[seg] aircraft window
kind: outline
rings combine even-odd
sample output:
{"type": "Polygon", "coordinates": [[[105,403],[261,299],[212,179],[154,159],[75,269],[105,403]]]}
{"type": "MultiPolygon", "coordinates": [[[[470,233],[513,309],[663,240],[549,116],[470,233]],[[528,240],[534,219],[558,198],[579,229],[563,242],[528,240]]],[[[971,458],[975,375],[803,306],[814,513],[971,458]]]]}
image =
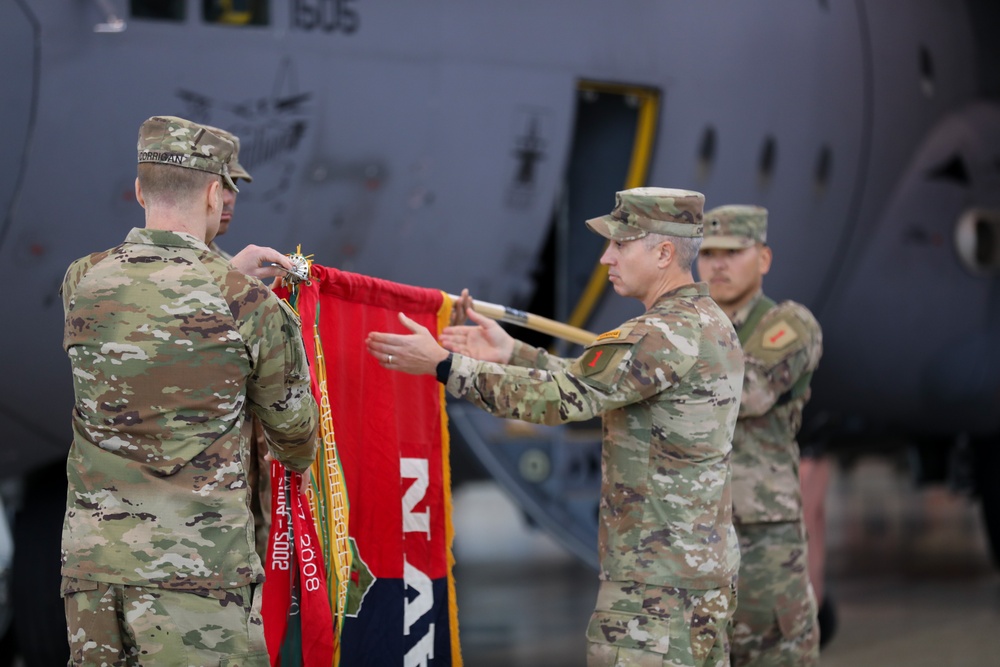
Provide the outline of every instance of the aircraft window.
{"type": "Polygon", "coordinates": [[[935,91],[934,68],[933,60],[929,50],[925,47],[921,46],[919,50],[919,59],[920,81],[922,91],[928,97],[932,97],[935,91]]]}
{"type": "Polygon", "coordinates": [[[185,0],[130,0],[130,14],[132,18],[177,21],[183,21],[185,17],[185,0]]]}
{"type": "Polygon", "coordinates": [[[204,22],[229,25],[252,25],[257,26],[269,24],[268,0],[202,0],[204,22]]]}
{"type": "Polygon", "coordinates": [[[777,149],[776,140],[771,136],[767,136],[761,150],[759,161],[758,174],[758,181],[761,188],[764,188],[768,186],[773,175],[777,158],[777,149]]]}
{"type": "Polygon", "coordinates": [[[825,192],[828,185],[832,168],[832,152],[829,146],[823,145],[817,159],[814,177],[816,190],[817,195],[822,196],[825,192]]]}
{"type": "Polygon", "coordinates": [[[698,154],[698,170],[701,179],[707,178],[714,164],[717,141],[717,136],[714,127],[708,126],[704,130],[699,147],[698,154]]]}
{"type": "Polygon", "coordinates": [[[1000,211],[991,209],[970,209],[963,213],[957,222],[954,239],[957,251],[964,265],[975,275],[988,275],[997,273],[1000,268],[1000,211]]]}

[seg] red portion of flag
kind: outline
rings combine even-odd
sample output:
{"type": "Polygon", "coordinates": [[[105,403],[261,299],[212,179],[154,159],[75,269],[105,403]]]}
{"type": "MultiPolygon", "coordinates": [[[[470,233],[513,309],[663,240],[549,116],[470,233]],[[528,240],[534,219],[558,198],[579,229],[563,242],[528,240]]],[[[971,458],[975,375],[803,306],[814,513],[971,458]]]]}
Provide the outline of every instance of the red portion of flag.
{"type": "MultiPolygon", "coordinates": [[[[318,306],[320,311],[319,328],[324,351],[336,441],[347,484],[350,509],[350,534],[357,540],[359,555],[376,577],[404,578],[403,556],[430,578],[444,577],[447,572],[443,476],[440,385],[432,375],[414,376],[382,368],[366,349],[364,341],[370,331],[409,333],[397,319],[400,311],[437,334],[437,314],[444,296],[438,291],[403,285],[315,265],[311,266],[311,286],[301,286],[297,306],[303,323],[314,323],[318,306]]],[[[303,326],[305,347],[311,362],[315,361],[311,326],[303,326]]]]}
{"type": "Polygon", "coordinates": [[[321,549],[309,505],[301,488],[301,474],[291,473],[293,532],[295,537],[296,557],[299,567],[299,588],[301,604],[302,658],[304,667],[328,667],[333,664],[334,650],[334,639],[333,620],[327,589],[325,570],[321,549]]]}
{"type": "Polygon", "coordinates": [[[302,321],[305,349],[313,368],[316,362],[314,327],[317,320],[324,358],[337,451],[346,482],[349,507],[349,534],[356,546],[346,621],[343,630],[341,664],[366,665],[421,664],[419,656],[433,656],[436,665],[461,666],[451,565],[450,497],[443,388],[432,375],[413,376],[383,368],[367,351],[364,340],[370,331],[409,333],[397,317],[402,312],[437,335],[444,296],[440,291],[412,287],[315,265],[311,267],[310,282],[299,284],[295,305],[302,321]]]}

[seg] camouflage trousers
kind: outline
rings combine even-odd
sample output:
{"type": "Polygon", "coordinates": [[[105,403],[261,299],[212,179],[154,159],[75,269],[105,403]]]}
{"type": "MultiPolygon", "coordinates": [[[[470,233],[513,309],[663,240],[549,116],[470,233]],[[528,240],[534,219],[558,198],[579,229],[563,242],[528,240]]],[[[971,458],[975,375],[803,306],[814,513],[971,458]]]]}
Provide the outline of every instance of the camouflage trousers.
{"type": "Polygon", "coordinates": [[[806,667],[819,663],[819,628],[817,620],[817,606],[809,579],[805,531],[801,521],[737,525],[741,551],[741,563],[738,582],[739,601],[731,626],[732,667],[806,667]]]}
{"type": "Polygon", "coordinates": [[[602,582],[599,589],[597,604],[587,629],[589,667],[726,667],[730,664],[727,628],[736,602],[734,585],[724,589],[701,590],[653,586],[632,582],[602,582]]]}
{"type": "Polygon", "coordinates": [[[63,577],[62,588],[71,656],[69,665],[188,667],[222,666],[227,667],[269,667],[270,663],[266,647],[260,610],[261,591],[259,585],[230,589],[205,589],[197,593],[152,587],[125,586],[63,577]]]}

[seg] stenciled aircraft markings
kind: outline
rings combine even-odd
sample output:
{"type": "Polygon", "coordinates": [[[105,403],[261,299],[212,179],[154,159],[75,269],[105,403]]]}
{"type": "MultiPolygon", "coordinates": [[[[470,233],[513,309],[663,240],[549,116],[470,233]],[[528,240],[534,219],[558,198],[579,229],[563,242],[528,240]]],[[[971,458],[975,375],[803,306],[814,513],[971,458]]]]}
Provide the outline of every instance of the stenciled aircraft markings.
{"type": "Polygon", "coordinates": [[[305,31],[311,31],[318,28],[328,33],[341,32],[348,35],[356,32],[360,25],[360,16],[356,6],[357,0],[291,0],[292,27],[305,31]]]}

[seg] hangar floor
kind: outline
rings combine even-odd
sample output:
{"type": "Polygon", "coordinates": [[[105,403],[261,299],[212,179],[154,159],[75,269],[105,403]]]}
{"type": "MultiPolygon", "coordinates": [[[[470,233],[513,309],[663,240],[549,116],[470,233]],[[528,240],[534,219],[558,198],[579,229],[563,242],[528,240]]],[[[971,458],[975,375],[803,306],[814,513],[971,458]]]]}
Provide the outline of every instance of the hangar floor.
{"type": "MultiPolygon", "coordinates": [[[[991,565],[977,505],[940,487],[913,488],[905,472],[881,459],[863,459],[847,470],[834,470],[827,499],[827,584],[836,604],[839,629],[821,656],[823,667],[941,666],[961,667],[1000,664],[1000,575],[991,565]]],[[[461,639],[465,664],[474,667],[577,667],[585,664],[584,631],[596,594],[596,573],[562,553],[547,537],[519,527],[520,517],[492,483],[469,483],[455,494],[457,582],[461,639]]]]}

